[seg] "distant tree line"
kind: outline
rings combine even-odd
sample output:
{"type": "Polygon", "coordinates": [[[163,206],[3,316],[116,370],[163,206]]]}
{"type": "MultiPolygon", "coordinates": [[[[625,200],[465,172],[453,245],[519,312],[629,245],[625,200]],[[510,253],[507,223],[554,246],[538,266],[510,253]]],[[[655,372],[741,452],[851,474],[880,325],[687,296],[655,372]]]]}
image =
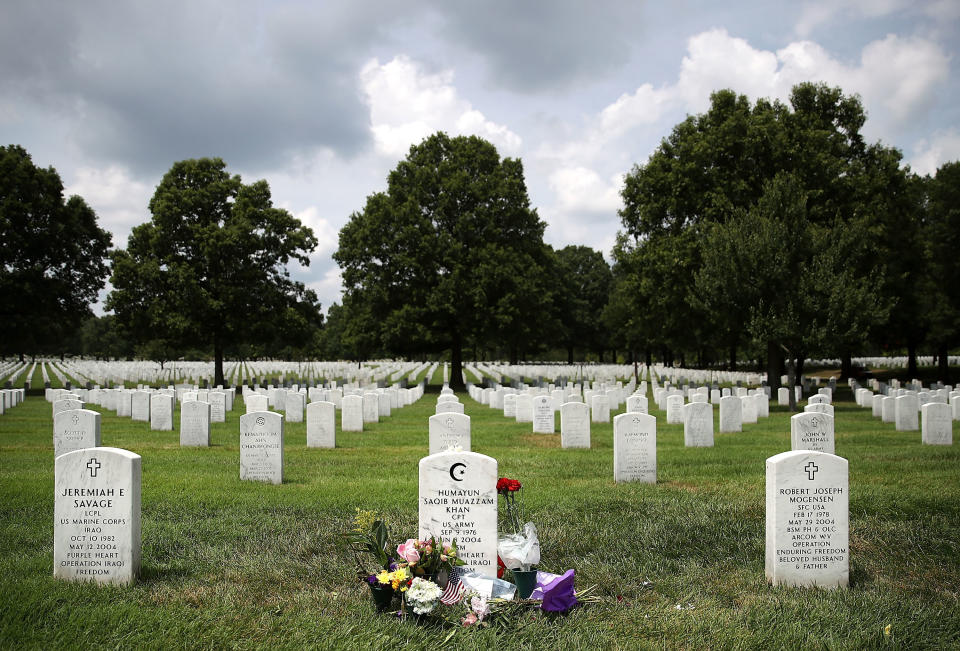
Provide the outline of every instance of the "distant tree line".
{"type": "Polygon", "coordinates": [[[266,181],[245,184],[217,158],[180,161],[163,177],[149,205],[150,219],[134,229],[125,249],[114,249],[81,197],[64,198],[56,171],[37,169],[21,147],[0,149],[0,232],[4,232],[1,308],[6,326],[2,354],[67,353],[106,358],[143,358],[164,362],[185,357],[214,359],[220,381],[223,358],[370,359],[391,356],[450,360],[455,372],[464,359],[639,361],[736,368],[741,359],[759,359],[775,385],[783,373],[799,375],[807,357],[838,357],[848,375],[854,355],[906,352],[914,365],[919,350],[938,355],[941,377],[948,380],[947,353],[960,344],[960,163],[946,163],[933,177],[913,175],[896,149],[866,142],[860,133],[866,118],[860,100],[834,88],[810,83],[795,86],[788,102],[749,99],[726,89],[712,94],[710,109],[678,123],[645,163],[636,165],[624,180],[621,224],[610,266],[599,251],[573,244],[556,250],[543,241],[545,224],[529,202],[521,160],[500,157],[493,145],[480,138],[434,134],[412,149],[341,230],[335,258],[342,270],[345,296],[322,315],[315,293],[289,277],[288,262],[307,264],[317,241],[313,233],[283,209],[275,208],[266,181]],[[94,316],[89,307],[110,276],[105,316],[94,316]]]}

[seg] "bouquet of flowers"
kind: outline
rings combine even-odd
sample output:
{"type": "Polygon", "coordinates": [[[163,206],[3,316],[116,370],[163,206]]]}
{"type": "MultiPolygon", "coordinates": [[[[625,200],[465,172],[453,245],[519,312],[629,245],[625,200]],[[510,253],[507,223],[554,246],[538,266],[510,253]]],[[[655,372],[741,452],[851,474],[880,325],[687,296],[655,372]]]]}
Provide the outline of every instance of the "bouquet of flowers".
{"type": "Polygon", "coordinates": [[[522,485],[518,480],[506,478],[500,478],[496,484],[497,492],[503,497],[506,510],[506,518],[514,532],[498,537],[498,552],[499,558],[508,569],[522,571],[530,571],[533,566],[538,564],[540,560],[540,550],[536,527],[532,522],[527,522],[520,526],[523,520],[522,503],[517,506],[517,496],[522,490],[522,485]]]}
{"type": "Polygon", "coordinates": [[[448,573],[456,566],[464,565],[464,561],[458,557],[456,544],[455,540],[448,544],[432,536],[427,540],[410,539],[397,547],[398,558],[405,562],[414,575],[418,576],[439,574],[444,572],[448,573]]]}
{"type": "Polygon", "coordinates": [[[353,554],[357,570],[358,577],[365,580],[372,585],[376,572],[369,572],[371,560],[379,570],[392,570],[393,560],[387,553],[388,544],[388,530],[384,521],[376,518],[375,514],[371,511],[361,511],[358,507],[354,519],[354,527],[349,531],[343,534],[346,546],[353,554]],[[368,561],[367,556],[372,557],[368,561]]]}

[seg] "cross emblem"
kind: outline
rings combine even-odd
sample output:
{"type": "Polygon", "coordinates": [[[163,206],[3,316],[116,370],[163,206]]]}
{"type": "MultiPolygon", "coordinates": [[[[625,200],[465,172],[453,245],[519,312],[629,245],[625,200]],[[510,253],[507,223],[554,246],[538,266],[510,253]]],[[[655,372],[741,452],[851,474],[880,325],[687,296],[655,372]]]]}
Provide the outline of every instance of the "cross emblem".
{"type": "Polygon", "coordinates": [[[90,471],[90,477],[97,477],[97,471],[101,466],[101,465],[96,458],[91,458],[86,466],[90,471]]]}
{"type": "Polygon", "coordinates": [[[812,460],[805,466],[804,471],[808,473],[808,480],[814,480],[814,476],[819,469],[812,460]]]}
{"type": "Polygon", "coordinates": [[[632,420],[635,425],[639,425],[640,424],[640,420],[638,417],[634,417],[632,420]]]}

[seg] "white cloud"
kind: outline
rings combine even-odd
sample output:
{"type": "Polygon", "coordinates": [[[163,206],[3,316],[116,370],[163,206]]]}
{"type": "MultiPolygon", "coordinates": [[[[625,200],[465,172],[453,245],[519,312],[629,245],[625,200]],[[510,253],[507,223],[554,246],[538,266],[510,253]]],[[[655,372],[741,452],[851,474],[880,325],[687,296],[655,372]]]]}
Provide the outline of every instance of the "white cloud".
{"type": "Polygon", "coordinates": [[[745,39],[731,37],[724,29],[714,29],[692,36],[688,42],[687,55],[683,57],[676,92],[683,100],[688,110],[695,112],[702,112],[709,108],[709,97],[711,92],[728,87],[754,97],[768,97],[777,95],[778,67],[777,55],[772,52],[754,49],[745,39]]]}
{"type": "Polygon", "coordinates": [[[415,62],[408,57],[401,55],[382,65],[377,59],[370,60],[361,70],[360,79],[370,110],[371,129],[377,151],[387,156],[404,156],[412,146],[438,130],[460,135],[477,135],[490,141],[506,154],[515,154],[522,144],[521,138],[507,127],[490,121],[466,100],[460,97],[453,83],[453,72],[449,70],[434,74],[427,73],[415,62]]]}
{"type": "Polygon", "coordinates": [[[912,169],[915,173],[934,175],[939,167],[948,162],[960,160],[960,132],[955,127],[946,130],[936,132],[932,137],[931,141],[924,139],[920,140],[913,148],[913,155],[909,161],[912,169]]]}
{"type": "Polygon", "coordinates": [[[606,137],[615,137],[635,127],[654,124],[662,118],[673,102],[672,93],[666,89],[655,89],[649,84],[644,84],[631,94],[624,93],[613,103],[604,108],[599,115],[599,129],[606,137]]]}
{"type": "Polygon", "coordinates": [[[582,211],[602,213],[614,213],[623,205],[619,193],[623,178],[622,174],[616,175],[608,181],[604,181],[594,170],[582,166],[578,167],[562,167],[550,174],[549,185],[558,200],[556,207],[563,212],[582,211]]]}
{"type": "Polygon", "coordinates": [[[948,78],[949,72],[949,59],[937,44],[921,38],[902,38],[891,34],[881,41],[874,41],[865,47],[861,57],[860,84],[864,97],[883,105],[893,113],[897,120],[904,120],[930,103],[940,82],[948,78]]]}
{"type": "Polygon", "coordinates": [[[342,298],[343,290],[341,273],[339,267],[333,265],[327,269],[320,280],[307,283],[307,287],[315,291],[321,304],[322,310],[326,313],[332,303],[337,303],[342,304],[342,298]]]}
{"type": "Polygon", "coordinates": [[[715,29],[691,37],[674,92],[683,99],[688,111],[702,112],[709,108],[709,94],[717,89],[730,88],[753,99],[765,97],[787,100],[792,86],[804,81],[822,82],[842,88],[846,95],[860,94],[870,113],[866,134],[889,133],[908,120],[914,120],[934,101],[940,85],[949,75],[949,58],[938,43],[919,37],[901,37],[891,34],[867,44],[862,50],[859,65],[847,65],[833,57],[820,45],[811,41],[795,41],[774,52],[755,49],[746,40],[730,36],[725,30],[715,29]]]}
{"type": "Polygon", "coordinates": [[[125,168],[113,165],[105,168],[81,167],[75,171],[73,180],[65,187],[64,196],[79,195],[93,208],[97,215],[100,227],[113,233],[113,247],[125,248],[132,228],[151,219],[148,205],[154,190],[151,186],[133,178],[125,168]]]}

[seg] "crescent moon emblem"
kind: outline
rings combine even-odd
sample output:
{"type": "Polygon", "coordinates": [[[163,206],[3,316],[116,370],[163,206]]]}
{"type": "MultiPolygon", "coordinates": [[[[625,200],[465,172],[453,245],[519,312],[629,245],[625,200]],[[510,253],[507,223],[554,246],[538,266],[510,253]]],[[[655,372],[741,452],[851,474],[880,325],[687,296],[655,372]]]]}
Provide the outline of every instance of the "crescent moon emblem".
{"type": "Polygon", "coordinates": [[[461,462],[457,462],[450,467],[449,473],[451,478],[455,481],[462,481],[465,473],[466,468],[466,464],[461,462]]]}

